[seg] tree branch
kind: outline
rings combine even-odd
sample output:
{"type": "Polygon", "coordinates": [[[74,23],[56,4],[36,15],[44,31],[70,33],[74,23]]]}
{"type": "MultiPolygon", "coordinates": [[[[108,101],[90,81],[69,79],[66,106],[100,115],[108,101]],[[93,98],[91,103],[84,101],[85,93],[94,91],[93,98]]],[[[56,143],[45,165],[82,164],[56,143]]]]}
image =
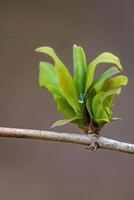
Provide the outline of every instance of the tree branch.
{"type": "Polygon", "coordinates": [[[92,134],[88,135],[84,134],[64,133],[55,132],[40,130],[23,129],[13,128],[0,127],[0,137],[6,137],[19,138],[34,139],[45,140],[62,142],[78,144],[85,145],[89,146],[88,145],[93,143],[96,142],[98,143],[100,149],[107,149],[122,152],[127,153],[134,154],[134,144],[132,144],[121,142],[114,140],[106,138],[99,136],[97,139],[96,135],[92,134]]]}

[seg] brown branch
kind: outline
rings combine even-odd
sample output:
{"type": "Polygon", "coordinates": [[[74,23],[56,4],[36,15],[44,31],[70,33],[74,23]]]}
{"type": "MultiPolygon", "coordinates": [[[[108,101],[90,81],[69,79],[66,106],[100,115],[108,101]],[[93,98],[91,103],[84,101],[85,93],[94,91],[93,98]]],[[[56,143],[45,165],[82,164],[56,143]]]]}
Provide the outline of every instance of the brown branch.
{"type": "Polygon", "coordinates": [[[94,134],[87,135],[83,134],[65,133],[54,132],[41,130],[20,129],[16,128],[12,128],[0,127],[0,137],[6,137],[19,138],[34,139],[45,140],[62,142],[78,144],[85,145],[89,146],[88,145],[93,143],[96,142],[99,144],[99,148],[102,149],[106,149],[123,152],[126,153],[134,154],[134,144],[132,144],[121,142],[114,140],[102,137],[101,136],[97,138],[94,134]]]}

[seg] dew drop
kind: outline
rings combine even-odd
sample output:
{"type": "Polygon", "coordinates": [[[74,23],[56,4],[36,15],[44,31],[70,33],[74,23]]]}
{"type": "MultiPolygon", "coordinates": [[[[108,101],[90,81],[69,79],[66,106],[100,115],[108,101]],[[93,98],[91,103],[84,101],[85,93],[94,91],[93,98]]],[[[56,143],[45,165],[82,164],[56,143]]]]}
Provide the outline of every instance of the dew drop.
{"type": "Polygon", "coordinates": [[[84,102],[84,97],[83,93],[80,93],[79,100],[78,100],[80,104],[83,104],[84,102]]]}

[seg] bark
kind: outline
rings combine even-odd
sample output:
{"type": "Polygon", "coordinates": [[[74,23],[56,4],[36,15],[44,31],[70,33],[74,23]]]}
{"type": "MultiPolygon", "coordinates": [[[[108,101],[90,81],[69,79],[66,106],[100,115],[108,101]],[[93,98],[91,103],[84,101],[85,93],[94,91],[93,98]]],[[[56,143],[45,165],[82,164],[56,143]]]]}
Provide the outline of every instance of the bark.
{"type": "Polygon", "coordinates": [[[60,142],[71,143],[89,146],[89,144],[97,143],[98,144],[98,148],[103,149],[107,149],[111,150],[116,151],[127,153],[134,154],[134,144],[131,144],[114,140],[106,138],[101,136],[97,137],[96,135],[92,134],[88,135],[84,134],[68,133],[62,133],[49,131],[39,130],[26,129],[12,128],[0,127],[0,137],[22,138],[28,139],[43,140],[55,141],[60,142]]]}

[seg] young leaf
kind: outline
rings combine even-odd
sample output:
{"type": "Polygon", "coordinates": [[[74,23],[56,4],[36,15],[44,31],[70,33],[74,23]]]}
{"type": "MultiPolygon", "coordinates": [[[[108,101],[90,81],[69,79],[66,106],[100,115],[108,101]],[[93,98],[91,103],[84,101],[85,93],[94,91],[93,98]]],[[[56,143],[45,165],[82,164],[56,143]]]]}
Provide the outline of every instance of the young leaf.
{"type": "Polygon", "coordinates": [[[79,113],[80,111],[80,106],[78,102],[78,97],[76,89],[72,78],[66,67],[65,67],[58,65],[56,66],[56,70],[59,82],[59,85],[62,93],[68,102],[74,109],[76,113],[79,113]]]}
{"type": "Polygon", "coordinates": [[[66,124],[72,122],[76,124],[80,127],[84,129],[90,126],[90,122],[92,122],[91,128],[95,131],[102,128],[105,123],[118,119],[113,117],[112,116],[112,107],[113,99],[119,94],[121,90],[121,86],[126,85],[128,80],[126,76],[119,76],[113,77],[122,70],[122,67],[119,58],[112,54],[107,52],[101,54],[90,63],[87,70],[85,53],[81,47],[74,45],[73,48],[74,74],[74,80],[67,69],[63,63],[56,54],[52,48],[48,47],[40,47],[35,50],[39,52],[47,54],[54,60],[54,65],[46,62],[40,62],[39,73],[39,82],[40,86],[46,87],[53,96],[54,100],[56,101],[58,110],[65,116],[69,119],[60,120],[54,123],[53,127],[66,124]],[[116,66],[111,67],[102,74],[93,82],[96,66],[101,63],[112,63],[116,66]]]}
{"type": "MultiPolygon", "coordinates": [[[[103,91],[107,91],[112,90],[118,88],[123,85],[126,85],[128,81],[127,77],[125,76],[119,75],[121,76],[117,76],[110,79],[105,82],[102,88],[103,91]]],[[[107,110],[109,114],[109,116],[113,117],[112,116],[112,113],[111,108],[112,110],[112,105],[114,98],[116,95],[112,95],[110,96],[104,100],[104,108],[107,109],[107,110]]]]}
{"type": "Polygon", "coordinates": [[[58,95],[63,97],[63,94],[62,96],[61,92],[58,87],[50,84],[51,85],[47,85],[47,87],[46,87],[49,92],[54,96],[54,95],[58,95]]]}
{"type": "Polygon", "coordinates": [[[128,82],[128,80],[126,76],[120,75],[115,77],[114,77],[110,79],[109,79],[106,81],[105,82],[102,88],[103,91],[106,91],[114,89],[127,84],[128,82]]]}
{"type": "Polygon", "coordinates": [[[74,116],[73,118],[69,119],[65,119],[56,121],[52,126],[51,128],[54,128],[55,127],[64,125],[74,121],[78,119],[81,119],[81,116],[76,116],[78,115],[74,116]]]}
{"type": "Polygon", "coordinates": [[[71,118],[75,116],[76,114],[74,110],[66,100],[64,97],[56,95],[54,95],[54,99],[57,103],[57,108],[59,112],[60,112],[65,116],[69,118],[71,118]]]}
{"type": "Polygon", "coordinates": [[[44,47],[40,47],[35,50],[37,52],[46,54],[50,56],[51,58],[52,56],[53,61],[54,59],[55,64],[59,65],[63,65],[64,67],[64,65],[60,59],[58,57],[55,52],[51,47],[46,46],[44,47]]]}
{"type": "MultiPolygon", "coordinates": [[[[114,98],[118,95],[116,94],[117,95],[113,94],[109,96],[103,101],[103,107],[105,111],[111,120],[112,116],[112,106],[114,98]]],[[[119,94],[119,93],[118,92],[118,94],[119,94]]]]}
{"type": "MultiPolygon", "coordinates": [[[[110,119],[112,120],[112,110],[113,102],[116,96],[120,94],[121,90],[121,87],[116,87],[120,89],[119,90],[116,94],[113,94],[109,96],[103,101],[103,105],[104,109],[107,113],[110,119]]],[[[116,89],[115,87],[114,89],[116,89]]]]}
{"type": "Polygon", "coordinates": [[[108,69],[103,73],[94,81],[93,82],[89,90],[89,93],[93,92],[91,91],[94,90],[97,92],[101,89],[105,81],[109,79],[111,77],[115,75],[120,72],[118,68],[113,66],[114,67],[111,67],[108,69]]]}
{"type": "Polygon", "coordinates": [[[105,53],[102,53],[95,59],[90,63],[87,71],[86,80],[85,95],[87,91],[91,85],[93,81],[94,73],[96,66],[101,63],[112,63],[116,65],[119,70],[122,70],[122,68],[119,58],[114,55],[113,54],[108,52],[103,52],[105,53]]]}
{"type": "Polygon", "coordinates": [[[86,73],[87,67],[86,63],[86,59],[85,54],[82,48],[78,46],[74,45],[73,48],[73,55],[74,71],[74,80],[77,91],[79,95],[82,94],[84,94],[85,83],[86,73]]]}
{"type": "Polygon", "coordinates": [[[119,71],[117,67],[112,67],[108,69],[95,80],[92,84],[87,95],[86,100],[86,105],[89,113],[91,117],[92,118],[93,118],[92,107],[92,101],[93,97],[97,94],[96,93],[100,91],[104,83],[108,78],[113,76],[118,73],[119,73],[119,71]]]}
{"type": "Polygon", "coordinates": [[[103,91],[98,92],[94,98],[93,99],[92,103],[92,107],[94,118],[94,119],[96,122],[103,121],[104,121],[105,118],[105,121],[109,121],[112,119],[109,119],[109,116],[106,111],[103,104],[104,100],[108,97],[114,94],[118,94],[120,92],[120,88],[116,88],[118,89],[114,89],[106,92],[101,92],[103,91]]]}
{"type": "Polygon", "coordinates": [[[73,117],[75,115],[75,111],[73,109],[66,100],[61,93],[60,88],[59,90],[59,85],[56,74],[55,68],[52,64],[45,62],[40,62],[39,67],[39,82],[40,86],[46,87],[51,94],[53,95],[54,99],[57,103],[58,110],[65,116],[69,117],[73,117]]]}
{"type": "Polygon", "coordinates": [[[92,98],[89,94],[86,99],[86,106],[89,114],[92,119],[93,119],[93,115],[92,104],[92,98]]]}
{"type": "Polygon", "coordinates": [[[40,62],[39,65],[39,85],[42,87],[46,87],[49,91],[50,92],[54,95],[55,94],[59,94],[61,93],[59,89],[58,82],[56,74],[55,68],[52,64],[45,62],[40,62]]]}
{"type": "Polygon", "coordinates": [[[52,57],[55,63],[56,71],[58,79],[60,89],[63,95],[71,106],[73,107],[76,112],[76,113],[80,112],[80,106],[78,102],[78,97],[74,82],[72,78],[72,77],[67,69],[58,57],[53,49],[49,47],[40,47],[35,50],[38,52],[39,52],[47,54],[52,57]]]}

